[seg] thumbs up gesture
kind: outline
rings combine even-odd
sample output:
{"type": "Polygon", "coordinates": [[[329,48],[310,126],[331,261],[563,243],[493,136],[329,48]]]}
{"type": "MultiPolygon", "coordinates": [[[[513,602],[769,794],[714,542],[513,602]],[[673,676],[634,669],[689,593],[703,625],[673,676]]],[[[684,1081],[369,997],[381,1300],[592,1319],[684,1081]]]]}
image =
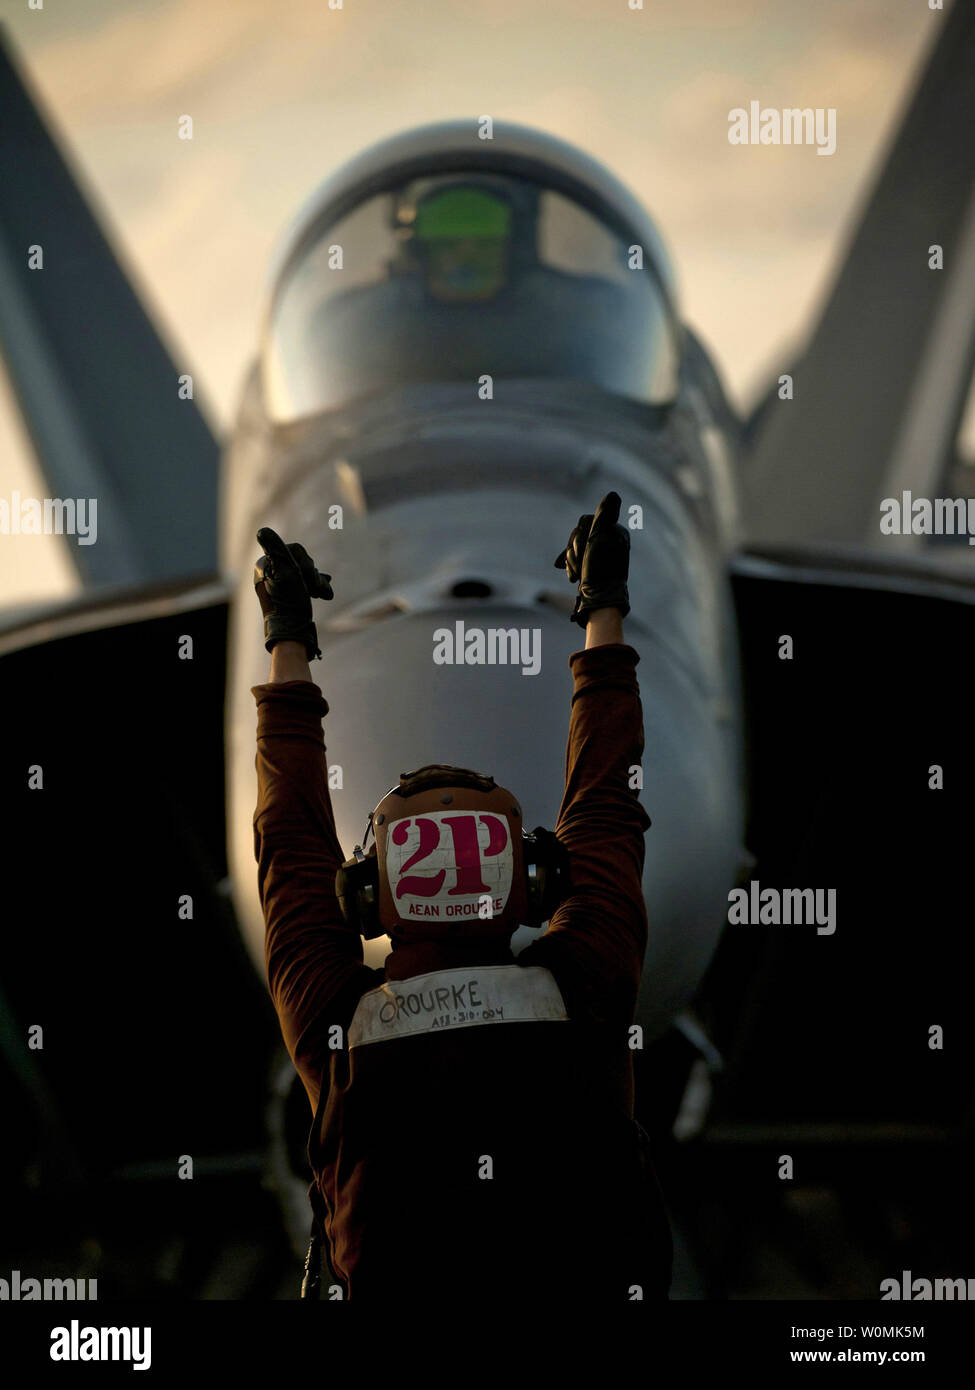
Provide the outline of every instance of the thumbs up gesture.
{"type": "Polygon", "coordinates": [[[317,629],[313,619],[312,598],[332,599],[331,576],[320,572],[304,547],[298,543],[285,544],[279,535],[270,528],[262,528],[257,534],[257,540],[266,554],[255,562],[254,585],[264,615],[265,647],[269,652],[277,642],[288,640],[305,644],[309,661],[322,655],[317,640],[317,629]]]}
{"type": "Polygon", "coordinates": [[[564,568],[570,581],[578,584],[578,592],[572,620],[585,627],[592,612],[601,608],[618,607],[625,618],[630,609],[627,586],[630,544],[629,531],[619,523],[621,500],[619,493],[609,492],[600,502],[595,513],[580,516],[578,525],[573,529],[566,548],[555,560],[555,567],[564,568]]]}

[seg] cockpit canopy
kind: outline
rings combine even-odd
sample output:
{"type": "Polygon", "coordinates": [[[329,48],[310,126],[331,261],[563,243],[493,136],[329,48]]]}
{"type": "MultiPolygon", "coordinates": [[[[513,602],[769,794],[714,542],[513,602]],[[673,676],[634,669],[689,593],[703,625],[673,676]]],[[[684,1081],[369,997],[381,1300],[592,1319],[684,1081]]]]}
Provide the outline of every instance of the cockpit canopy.
{"type": "Polygon", "coordinates": [[[344,405],[371,394],[413,384],[470,381],[473,392],[482,376],[580,381],[647,404],[664,404],[676,395],[680,353],[677,332],[653,263],[653,249],[639,246],[593,212],[559,192],[527,179],[493,171],[414,177],[367,197],[335,221],[320,217],[297,244],[285,266],[272,301],[262,352],[263,392],[270,419],[281,424],[344,405]]]}

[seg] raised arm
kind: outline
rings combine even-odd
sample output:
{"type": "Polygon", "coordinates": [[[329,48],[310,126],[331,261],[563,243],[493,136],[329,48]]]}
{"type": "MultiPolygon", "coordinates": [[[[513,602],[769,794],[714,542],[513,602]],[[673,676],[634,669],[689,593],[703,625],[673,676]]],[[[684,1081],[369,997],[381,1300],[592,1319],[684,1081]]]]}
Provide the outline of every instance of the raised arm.
{"type": "MultiPolygon", "coordinates": [[[[257,748],[258,799],[254,817],[255,855],[258,865],[258,885],[266,924],[265,955],[268,983],[285,1043],[314,1109],[317,1105],[322,1073],[327,1063],[331,1025],[346,1029],[362,992],[374,986],[381,974],[364,966],[360,935],[345,923],[334,889],[335,872],[342,860],[328,789],[323,723],[329,707],[311,676],[309,657],[318,651],[309,598],[307,619],[299,602],[292,614],[292,630],[302,632],[301,641],[280,634],[289,630],[284,622],[267,639],[272,655],[269,683],[252,688],[258,711],[257,748]]],[[[263,566],[256,580],[268,630],[275,598],[274,581],[263,566]]]]}
{"type": "Polygon", "coordinates": [[[571,1014],[598,1022],[629,1023],[633,1015],[647,941],[648,927],[642,887],[646,830],[651,825],[634,785],[643,750],[643,718],[636,673],[639,656],[633,648],[618,641],[598,641],[601,622],[583,650],[569,657],[574,681],[567,752],[565,789],[555,831],[571,855],[571,892],[552,916],[547,933],[521,954],[523,962],[548,965],[560,983],[571,1014]]]}
{"type": "Polygon", "coordinates": [[[569,577],[581,580],[575,620],[586,623],[586,646],[568,659],[574,680],[566,761],[566,783],[555,832],[571,855],[571,892],[552,916],[547,933],[521,955],[522,962],[547,965],[557,977],[572,1015],[623,1026],[632,1019],[647,941],[647,919],[642,887],[646,830],[652,822],[638,800],[639,770],[644,744],[643,719],[636,672],[639,656],[624,640],[623,621],[629,605],[627,592],[628,540],[619,536],[619,496],[611,493],[596,512],[614,550],[596,557],[596,565],[586,563],[587,541],[598,529],[593,517],[582,517],[567,550],[569,577]]]}

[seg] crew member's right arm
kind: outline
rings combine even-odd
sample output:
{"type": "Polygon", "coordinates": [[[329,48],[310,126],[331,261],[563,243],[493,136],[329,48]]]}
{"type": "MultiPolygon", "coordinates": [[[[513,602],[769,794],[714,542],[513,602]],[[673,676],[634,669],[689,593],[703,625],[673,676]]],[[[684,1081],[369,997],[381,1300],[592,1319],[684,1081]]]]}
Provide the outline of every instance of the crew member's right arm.
{"type": "Polygon", "coordinates": [[[342,859],[328,790],[322,718],[328,707],[319,688],[312,682],[303,650],[287,665],[289,643],[280,643],[273,648],[271,682],[253,689],[258,709],[257,752],[258,802],[254,817],[255,855],[258,862],[258,884],[266,925],[266,963],[268,983],[287,1049],[302,1080],[313,1109],[317,1106],[321,1077],[329,1057],[329,1028],[336,1023],[346,1031],[361,994],[382,982],[383,973],[364,966],[360,934],[344,920],[334,889],[335,872],[342,859]]]}

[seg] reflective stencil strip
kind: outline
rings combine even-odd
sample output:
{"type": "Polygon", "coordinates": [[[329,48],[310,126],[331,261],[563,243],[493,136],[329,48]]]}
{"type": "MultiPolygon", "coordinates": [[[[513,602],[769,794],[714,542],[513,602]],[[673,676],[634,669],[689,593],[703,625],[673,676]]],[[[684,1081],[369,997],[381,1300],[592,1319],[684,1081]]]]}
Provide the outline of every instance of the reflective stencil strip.
{"type": "Polygon", "coordinates": [[[513,965],[451,969],[386,983],[362,996],[349,1028],[349,1048],[368,1043],[483,1024],[531,1021],[567,1021],[568,1017],[560,991],[549,969],[513,965]]]}

